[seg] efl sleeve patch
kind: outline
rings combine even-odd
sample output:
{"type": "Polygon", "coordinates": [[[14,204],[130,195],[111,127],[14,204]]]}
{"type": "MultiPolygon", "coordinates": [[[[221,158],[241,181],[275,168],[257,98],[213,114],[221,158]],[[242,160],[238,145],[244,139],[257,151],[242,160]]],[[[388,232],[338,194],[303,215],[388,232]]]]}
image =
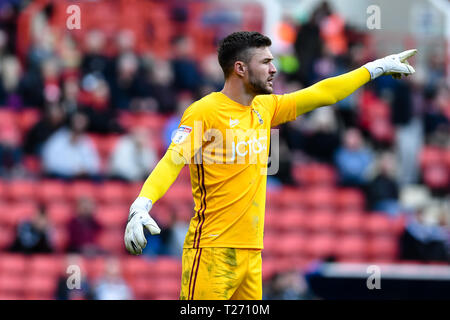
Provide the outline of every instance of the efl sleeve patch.
{"type": "Polygon", "coordinates": [[[192,129],[191,127],[182,125],[176,130],[172,138],[172,142],[175,144],[179,144],[183,142],[189,135],[191,133],[192,129]]]}

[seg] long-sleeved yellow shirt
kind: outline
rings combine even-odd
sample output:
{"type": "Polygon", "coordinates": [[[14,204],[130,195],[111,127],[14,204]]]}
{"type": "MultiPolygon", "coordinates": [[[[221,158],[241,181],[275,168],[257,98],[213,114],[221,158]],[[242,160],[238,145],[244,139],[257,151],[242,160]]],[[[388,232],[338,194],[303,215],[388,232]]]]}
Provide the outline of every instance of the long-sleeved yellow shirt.
{"type": "Polygon", "coordinates": [[[250,106],[244,106],[232,100],[222,93],[214,92],[197,101],[187,108],[181,120],[180,125],[167,152],[145,182],[139,196],[147,197],[154,203],[161,198],[174,181],[185,164],[189,164],[192,189],[195,205],[194,212],[184,244],[184,248],[217,247],[249,248],[262,249],[265,206],[267,163],[271,128],[288,121],[292,121],[298,116],[322,106],[331,105],[343,99],[370,80],[370,73],[364,68],[360,68],[343,75],[323,80],[310,87],[295,92],[282,95],[259,95],[254,98],[250,106]]]}

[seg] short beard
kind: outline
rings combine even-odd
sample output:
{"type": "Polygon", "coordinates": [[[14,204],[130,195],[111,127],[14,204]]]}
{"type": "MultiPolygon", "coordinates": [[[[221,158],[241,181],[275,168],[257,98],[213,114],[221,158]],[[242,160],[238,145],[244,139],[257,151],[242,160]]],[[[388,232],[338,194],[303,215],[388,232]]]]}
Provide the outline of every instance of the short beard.
{"type": "Polygon", "coordinates": [[[256,95],[267,94],[271,94],[273,91],[273,89],[268,87],[267,83],[258,79],[256,79],[251,71],[249,69],[249,81],[247,85],[247,90],[255,94],[256,95]]]}

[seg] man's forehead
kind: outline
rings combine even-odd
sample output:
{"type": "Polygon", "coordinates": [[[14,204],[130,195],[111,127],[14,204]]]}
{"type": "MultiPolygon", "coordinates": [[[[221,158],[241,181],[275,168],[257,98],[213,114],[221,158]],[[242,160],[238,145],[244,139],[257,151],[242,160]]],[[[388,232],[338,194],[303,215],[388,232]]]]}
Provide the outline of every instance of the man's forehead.
{"type": "Polygon", "coordinates": [[[274,59],[274,58],[269,48],[270,47],[260,47],[256,48],[253,48],[251,49],[252,59],[262,60],[267,59],[274,59]]]}

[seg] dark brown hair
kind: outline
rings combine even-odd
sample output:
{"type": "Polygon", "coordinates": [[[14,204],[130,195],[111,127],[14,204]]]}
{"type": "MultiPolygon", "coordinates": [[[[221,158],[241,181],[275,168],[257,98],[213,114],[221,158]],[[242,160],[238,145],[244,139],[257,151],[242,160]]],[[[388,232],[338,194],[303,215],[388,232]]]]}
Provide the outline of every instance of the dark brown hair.
{"type": "Polygon", "coordinates": [[[258,32],[241,31],[239,32],[235,32],[222,39],[218,47],[218,57],[219,63],[224,73],[226,79],[231,73],[234,67],[234,63],[237,61],[242,61],[246,63],[250,62],[250,49],[254,48],[267,47],[271,45],[271,39],[258,32]]]}

